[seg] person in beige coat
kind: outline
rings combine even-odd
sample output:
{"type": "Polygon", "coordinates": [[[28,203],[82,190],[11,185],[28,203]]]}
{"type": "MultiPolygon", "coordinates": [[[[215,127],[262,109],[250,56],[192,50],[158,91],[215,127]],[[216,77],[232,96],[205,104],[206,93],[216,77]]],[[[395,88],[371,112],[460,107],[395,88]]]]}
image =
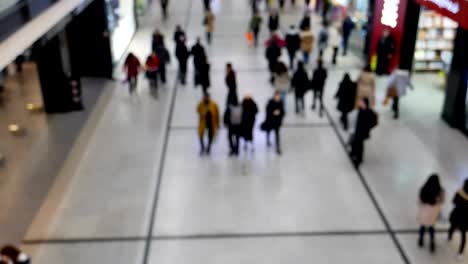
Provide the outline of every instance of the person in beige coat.
{"type": "Polygon", "coordinates": [[[372,109],[375,105],[375,85],[376,87],[375,80],[375,75],[371,70],[370,65],[369,65],[365,67],[363,71],[360,75],[357,81],[357,87],[356,106],[362,99],[367,98],[369,99],[372,109]]]}
{"type": "Polygon", "coordinates": [[[303,53],[303,60],[304,64],[308,64],[310,53],[313,51],[315,38],[310,28],[306,27],[300,34],[301,42],[301,50],[303,53]]]}
{"type": "Polygon", "coordinates": [[[207,9],[205,15],[205,17],[203,23],[205,27],[206,31],[207,41],[210,46],[212,39],[212,34],[214,30],[214,27],[215,17],[211,9],[207,9]]]}

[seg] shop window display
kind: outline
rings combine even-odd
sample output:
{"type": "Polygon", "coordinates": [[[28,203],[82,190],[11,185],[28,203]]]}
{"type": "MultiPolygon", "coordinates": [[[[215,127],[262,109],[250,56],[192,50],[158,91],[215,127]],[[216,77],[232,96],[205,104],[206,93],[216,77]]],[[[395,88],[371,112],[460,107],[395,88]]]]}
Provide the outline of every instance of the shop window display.
{"type": "Polygon", "coordinates": [[[457,26],[457,23],[450,19],[442,16],[433,11],[423,9],[420,16],[419,29],[416,45],[414,69],[416,71],[442,71],[447,72],[451,63],[453,55],[453,45],[457,26]]]}
{"type": "Polygon", "coordinates": [[[135,5],[135,0],[106,0],[106,6],[107,14],[108,26],[110,33],[113,61],[116,62],[122,57],[136,30],[135,5]]]}

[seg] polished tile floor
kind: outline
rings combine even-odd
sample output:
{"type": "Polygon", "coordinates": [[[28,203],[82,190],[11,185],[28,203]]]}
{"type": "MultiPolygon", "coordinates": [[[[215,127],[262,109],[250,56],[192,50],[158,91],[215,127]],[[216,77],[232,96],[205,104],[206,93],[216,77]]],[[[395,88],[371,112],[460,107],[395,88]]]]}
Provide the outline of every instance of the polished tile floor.
{"type": "MultiPolygon", "coordinates": [[[[418,189],[430,173],[438,171],[450,196],[468,174],[468,152],[466,139],[462,134],[447,127],[439,118],[443,97],[435,75],[416,75],[413,80],[417,88],[402,100],[402,119],[392,120],[390,111],[379,104],[380,124],[368,143],[365,163],[359,171],[353,168],[344,147],[348,134],[339,127],[333,96],[344,72],[350,72],[355,79],[363,64],[357,56],[340,57],[338,67],[329,66],[330,51],[325,54],[330,75],[326,89],[327,114],[322,118],[310,110],[303,116],[295,116],[291,94],[288,99],[285,125],[282,131],[284,155],[279,157],[266,147],[264,135],[257,129],[255,133],[255,152],[245,152],[238,158],[228,158],[226,131],[222,130],[215,144],[211,157],[200,158],[196,133],[197,117],[194,109],[201,95],[201,90],[175,84],[176,63],[171,63],[168,82],[158,98],[153,97],[142,77],[136,95],[130,97],[124,84],[116,82],[106,105],[84,147],[66,161],[70,164],[56,179],[24,238],[24,247],[38,264],[61,263],[273,263],[397,263],[453,263],[457,244],[445,245],[444,224],[439,225],[438,252],[435,257],[416,247],[416,214],[418,189]]],[[[269,86],[263,47],[257,49],[247,46],[244,37],[250,12],[247,1],[215,0],[217,15],[213,45],[207,48],[212,68],[212,96],[224,110],[226,91],[223,79],[225,62],[231,61],[238,72],[239,94],[252,93],[262,109],[274,90],[269,86]]],[[[167,36],[169,48],[173,51],[172,32],[177,23],[187,28],[190,43],[202,33],[202,1],[181,0],[171,3],[170,20],[161,22],[157,5],[149,10],[130,48],[142,59],[149,53],[151,33],[156,25],[167,36]]],[[[282,18],[282,27],[299,21],[303,8],[288,6],[282,18]]],[[[379,79],[379,101],[383,100],[386,79],[379,79]]],[[[452,206],[448,204],[444,208],[445,216],[452,206]]],[[[264,27],[261,39],[266,39],[267,31],[264,27]]],[[[314,25],[320,24],[318,18],[314,18],[314,25]]],[[[261,112],[257,123],[264,119],[261,112]]]]}

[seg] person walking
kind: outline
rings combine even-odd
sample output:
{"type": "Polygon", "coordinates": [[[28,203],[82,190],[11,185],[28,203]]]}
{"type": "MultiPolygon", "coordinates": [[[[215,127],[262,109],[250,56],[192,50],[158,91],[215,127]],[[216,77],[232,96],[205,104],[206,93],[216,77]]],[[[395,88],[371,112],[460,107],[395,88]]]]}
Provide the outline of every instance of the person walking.
{"type": "Polygon", "coordinates": [[[167,10],[169,2],[169,0],[160,0],[161,7],[163,15],[163,19],[166,20],[167,20],[168,14],[167,10]]]}
{"type": "Polygon", "coordinates": [[[194,86],[200,85],[200,83],[196,81],[198,76],[199,78],[201,67],[202,69],[203,65],[206,61],[206,53],[204,48],[201,44],[201,41],[199,37],[198,37],[196,41],[196,43],[192,48],[190,53],[193,57],[193,61],[195,73],[194,74],[195,78],[194,79],[194,86]]]}
{"type": "Polygon", "coordinates": [[[307,10],[306,12],[305,10],[304,15],[299,25],[299,29],[302,31],[308,29],[306,28],[311,29],[311,19],[310,14],[307,10]]]}
{"type": "Polygon", "coordinates": [[[237,105],[239,101],[238,98],[237,91],[237,87],[236,72],[235,72],[231,63],[227,63],[226,66],[226,74],[225,81],[226,85],[228,88],[228,93],[226,105],[237,105]]]}
{"type": "Polygon", "coordinates": [[[308,89],[309,83],[309,78],[306,71],[304,67],[304,63],[300,61],[297,65],[297,69],[293,76],[292,80],[291,81],[291,87],[294,91],[295,95],[295,102],[296,114],[304,114],[305,109],[304,96],[308,89]]]}
{"type": "Polygon", "coordinates": [[[276,11],[272,11],[270,14],[268,22],[268,27],[270,31],[270,34],[274,34],[279,28],[280,24],[280,20],[278,12],[275,10],[276,11]]]}
{"type": "Polygon", "coordinates": [[[363,161],[364,153],[364,141],[369,139],[371,131],[378,123],[378,119],[377,115],[370,107],[370,102],[368,98],[364,98],[358,103],[359,111],[354,134],[352,135],[351,144],[351,150],[350,155],[353,162],[356,167],[359,167],[363,161]]]}
{"type": "Polygon", "coordinates": [[[174,34],[173,39],[176,44],[176,45],[180,43],[181,42],[185,43],[187,39],[185,31],[184,31],[180,25],[176,25],[176,28],[174,34]]]}
{"type": "Polygon", "coordinates": [[[319,56],[319,60],[323,58],[323,54],[327,47],[328,46],[329,34],[326,22],[324,22],[323,21],[322,26],[319,32],[318,39],[319,56]]]}
{"type": "Polygon", "coordinates": [[[276,66],[281,55],[281,48],[277,43],[276,41],[271,41],[268,46],[267,46],[265,55],[268,62],[268,66],[270,73],[270,81],[273,85],[274,82],[276,66]]]}
{"type": "Polygon", "coordinates": [[[207,9],[205,12],[204,24],[206,33],[207,41],[207,42],[210,46],[212,41],[212,36],[214,29],[215,16],[211,10],[212,9],[207,9]]]}
{"type": "Polygon", "coordinates": [[[432,174],[423,186],[420,191],[419,198],[419,205],[418,220],[420,224],[419,235],[418,243],[419,247],[423,247],[425,243],[424,242],[424,236],[427,230],[429,232],[430,240],[430,249],[431,253],[435,253],[435,231],[434,226],[438,219],[441,212],[442,205],[444,201],[444,190],[441,185],[437,174],[432,174]]]}
{"type": "Polygon", "coordinates": [[[166,82],[166,65],[170,63],[170,56],[169,52],[165,46],[164,42],[164,38],[162,38],[162,40],[158,46],[154,47],[154,51],[159,59],[159,66],[158,73],[160,77],[162,83],[165,84],[166,82]]]}
{"type": "Polygon", "coordinates": [[[336,25],[332,25],[329,30],[329,34],[330,46],[331,46],[333,51],[332,60],[332,64],[335,65],[337,64],[337,58],[339,47],[342,43],[342,37],[337,26],[336,25]]]}
{"type": "Polygon", "coordinates": [[[157,29],[156,29],[153,34],[152,37],[152,44],[151,42],[152,51],[155,51],[158,46],[164,45],[164,37],[161,32],[157,29]]]}
{"type": "Polygon", "coordinates": [[[310,53],[312,52],[314,44],[314,37],[313,32],[309,29],[311,28],[307,27],[301,32],[300,37],[301,42],[300,47],[303,54],[303,61],[306,66],[309,62],[310,53]]]}
{"type": "Polygon", "coordinates": [[[226,111],[224,117],[224,123],[228,130],[228,139],[230,150],[229,156],[239,156],[240,137],[242,121],[242,106],[237,102],[232,102],[227,106],[226,111]]]}
{"type": "Polygon", "coordinates": [[[127,56],[124,63],[124,71],[126,72],[127,76],[127,81],[129,84],[129,94],[133,94],[136,89],[138,80],[138,75],[140,71],[141,65],[141,64],[137,57],[131,52],[127,55],[127,56]]]}
{"type": "Polygon", "coordinates": [[[245,143],[244,149],[247,151],[248,149],[248,144],[250,143],[252,153],[254,150],[254,140],[253,131],[255,124],[256,120],[256,116],[258,112],[258,108],[256,103],[253,99],[251,94],[246,94],[242,102],[242,121],[240,135],[244,139],[245,143]]]}
{"type": "Polygon", "coordinates": [[[283,119],[285,114],[283,101],[282,101],[280,93],[276,91],[272,99],[269,100],[266,107],[266,120],[261,124],[261,129],[266,132],[267,144],[268,148],[271,146],[270,139],[270,134],[272,130],[275,135],[276,147],[276,151],[278,155],[282,155],[280,140],[280,127],[281,129],[283,119]]]}
{"type": "Polygon", "coordinates": [[[287,94],[290,89],[290,84],[291,80],[289,74],[287,66],[283,62],[279,61],[276,67],[275,76],[275,80],[274,84],[275,88],[280,94],[281,98],[283,101],[284,109],[286,109],[286,106],[287,94]]]}
{"type": "Polygon", "coordinates": [[[185,85],[186,83],[187,64],[190,54],[187,47],[185,43],[185,38],[181,41],[177,42],[176,47],[175,55],[179,63],[178,78],[182,85],[185,85]]]}
{"type": "Polygon", "coordinates": [[[293,24],[292,26],[291,24],[290,28],[287,33],[285,38],[286,44],[286,48],[288,52],[290,65],[290,69],[294,69],[294,61],[296,54],[299,49],[301,45],[301,39],[299,33],[293,24]]]}
{"type": "Polygon", "coordinates": [[[319,110],[319,114],[321,118],[323,115],[324,106],[323,101],[323,96],[325,84],[328,74],[327,69],[323,68],[323,63],[320,59],[317,64],[318,64],[312,75],[311,85],[313,92],[313,103],[311,107],[313,111],[314,109],[315,111],[317,99],[318,100],[320,105],[319,110]]]}
{"type": "Polygon", "coordinates": [[[155,92],[157,98],[158,94],[158,70],[160,66],[160,60],[155,52],[153,51],[147,58],[145,65],[146,75],[149,81],[151,89],[155,92]]]}
{"type": "Polygon", "coordinates": [[[204,5],[204,9],[205,11],[211,9],[211,0],[203,0],[204,5]]]}
{"type": "Polygon", "coordinates": [[[463,255],[465,247],[466,239],[466,234],[468,230],[468,180],[465,180],[464,183],[463,188],[457,191],[452,201],[453,201],[454,207],[450,215],[450,227],[448,233],[448,241],[451,241],[455,230],[459,230],[461,235],[461,241],[457,257],[459,260],[463,259],[463,255]]]}
{"type": "Polygon", "coordinates": [[[358,102],[367,97],[370,102],[371,107],[375,107],[375,87],[376,85],[375,80],[375,76],[371,69],[370,65],[367,65],[363,70],[358,78],[357,83],[357,89],[356,104],[357,106],[358,102]]]}
{"type": "Polygon", "coordinates": [[[211,146],[219,128],[220,121],[219,114],[219,109],[217,104],[211,99],[209,94],[205,93],[202,100],[197,107],[197,112],[199,116],[199,120],[198,133],[200,141],[201,150],[200,151],[200,156],[205,154],[209,155],[211,150],[211,146]],[[205,134],[207,134],[208,138],[207,144],[205,144],[205,134]]]}
{"type": "Polygon", "coordinates": [[[207,58],[206,58],[204,63],[201,66],[198,77],[199,78],[199,82],[202,87],[204,93],[207,93],[209,88],[210,88],[211,83],[210,80],[210,65],[207,58]]]}
{"type": "Polygon", "coordinates": [[[394,118],[397,119],[399,118],[399,102],[402,97],[406,96],[407,90],[408,87],[413,88],[411,82],[410,78],[409,71],[400,69],[395,69],[390,77],[389,82],[387,86],[386,98],[384,103],[385,105],[391,98],[393,102],[392,109],[394,113],[394,118]]]}
{"type": "Polygon", "coordinates": [[[355,105],[355,101],[357,89],[357,84],[351,80],[349,73],[345,73],[344,77],[339,86],[339,88],[335,96],[338,101],[337,109],[341,114],[340,121],[344,130],[348,130],[349,125],[348,120],[348,114],[354,109],[355,105]]]}
{"type": "MultiPolygon", "coordinates": [[[[256,12],[255,12],[251,19],[249,24],[249,28],[251,31],[253,35],[254,41],[254,46],[257,47],[258,45],[258,39],[262,22],[263,22],[263,20],[258,11],[256,12]]],[[[257,0],[253,0],[255,1],[257,0]]]]}
{"type": "Polygon", "coordinates": [[[350,16],[346,16],[345,20],[343,21],[342,30],[342,37],[343,41],[342,45],[343,49],[343,56],[346,56],[347,54],[349,43],[349,39],[353,30],[355,26],[355,25],[350,16]]]}

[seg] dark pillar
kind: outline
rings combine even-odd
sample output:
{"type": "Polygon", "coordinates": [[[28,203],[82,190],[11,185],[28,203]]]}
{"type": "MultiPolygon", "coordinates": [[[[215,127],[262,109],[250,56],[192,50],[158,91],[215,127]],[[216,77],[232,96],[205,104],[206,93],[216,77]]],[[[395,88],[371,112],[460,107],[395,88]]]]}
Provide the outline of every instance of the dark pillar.
{"type": "Polygon", "coordinates": [[[450,126],[461,129],[466,131],[465,119],[466,95],[467,91],[468,57],[468,31],[459,27],[456,36],[454,45],[452,65],[447,78],[447,87],[445,100],[443,110],[442,117],[450,126]]]}
{"type": "Polygon", "coordinates": [[[365,40],[364,47],[364,55],[367,62],[368,63],[370,63],[370,51],[372,39],[373,25],[374,21],[375,5],[375,0],[369,0],[368,5],[367,18],[367,23],[365,40]]]}
{"type": "Polygon", "coordinates": [[[81,13],[73,17],[72,21],[67,25],[66,29],[69,46],[69,50],[71,61],[71,68],[74,76],[84,76],[97,77],[112,78],[113,64],[112,59],[111,46],[107,24],[104,0],[95,0],[90,3],[81,13]]]}
{"type": "Polygon", "coordinates": [[[82,109],[81,100],[81,91],[73,90],[69,83],[70,66],[70,62],[67,50],[67,42],[63,32],[43,42],[40,46],[36,48],[36,59],[41,87],[45,111],[48,113],[61,113],[82,109]]]}
{"type": "Polygon", "coordinates": [[[399,65],[401,69],[409,70],[411,72],[413,66],[413,62],[416,43],[418,32],[418,27],[421,7],[413,0],[408,0],[407,5],[406,12],[406,16],[404,22],[404,29],[402,37],[401,46],[401,53],[399,65]]]}

